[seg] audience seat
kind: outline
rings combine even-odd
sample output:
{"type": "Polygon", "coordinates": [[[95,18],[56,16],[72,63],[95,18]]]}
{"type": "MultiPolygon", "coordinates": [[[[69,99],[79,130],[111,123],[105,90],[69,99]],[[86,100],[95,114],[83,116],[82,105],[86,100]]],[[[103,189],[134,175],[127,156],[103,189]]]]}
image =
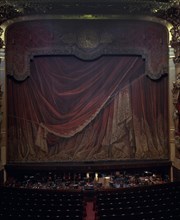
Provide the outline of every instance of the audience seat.
{"type": "Polygon", "coordinates": [[[110,193],[105,191],[97,193],[96,198],[95,206],[96,216],[96,220],[122,220],[126,219],[133,220],[158,220],[162,219],[167,220],[171,219],[176,220],[180,219],[180,182],[173,183],[164,184],[156,186],[150,186],[133,189],[123,190],[118,190],[118,192],[114,192],[110,193]]]}
{"type": "Polygon", "coordinates": [[[31,189],[11,188],[1,187],[0,190],[0,220],[13,219],[23,219],[21,220],[29,219],[33,220],[38,219],[45,219],[78,220],[83,220],[85,215],[85,210],[83,198],[83,193],[76,192],[70,193],[72,192],[61,192],[42,190],[35,189],[31,189]]]}

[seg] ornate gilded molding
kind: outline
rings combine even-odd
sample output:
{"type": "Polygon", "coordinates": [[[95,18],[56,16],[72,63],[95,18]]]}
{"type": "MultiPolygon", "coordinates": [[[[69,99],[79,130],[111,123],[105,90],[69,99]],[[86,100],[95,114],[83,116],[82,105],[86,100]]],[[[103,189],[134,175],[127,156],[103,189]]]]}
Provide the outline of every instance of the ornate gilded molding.
{"type": "Polygon", "coordinates": [[[180,20],[179,18],[179,23],[175,24],[174,25],[172,29],[170,31],[172,35],[172,41],[170,42],[171,46],[175,49],[174,50],[175,55],[174,60],[175,65],[176,63],[180,63],[180,20]]]}
{"type": "Polygon", "coordinates": [[[87,1],[81,0],[22,0],[0,0],[0,15],[1,13],[0,19],[1,23],[7,20],[17,17],[22,16],[33,15],[62,14],[70,15],[75,14],[87,14],[85,15],[100,14],[112,15],[116,14],[127,15],[132,15],[132,16],[136,15],[157,16],[162,15],[170,9],[174,7],[179,7],[179,0],[169,0],[165,1],[159,0],[85,0],[87,1]]]}
{"type": "MultiPolygon", "coordinates": [[[[174,133],[175,145],[176,150],[178,150],[180,154],[180,72],[179,72],[176,77],[176,81],[174,82],[173,83],[173,87],[172,91],[173,97],[173,101],[174,109],[173,116],[175,131],[174,133]]],[[[175,58],[175,62],[177,61],[175,58]]]]}
{"type": "Polygon", "coordinates": [[[85,0],[87,1],[81,0],[24,0],[0,0],[0,11],[3,15],[4,19],[11,17],[15,17],[19,15],[38,14],[68,14],[66,13],[75,14],[87,13],[94,14],[116,14],[114,13],[121,14],[147,14],[151,15],[158,11],[167,10],[175,4],[176,4],[177,0],[164,1],[160,0],[85,0]]]}
{"type": "Polygon", "coordinates": [[[2,39],[3,30],[0,26],[0,47],[1,49],[4,45],[4,41],[2,39]]]}
{"type": "MultiPolygon", "coordinates": [[[[109,16],[120,15],[122,16],[127,15],[132,17],[137,16],[148,16],[163,19],[168,21],[174,24],[174,20],[179,16],[177,12],[180,6],[179,0],[170,0],[166,1],[158,0],[112,0],[86,0],[88,1],[80,0],[27,0],[0,0],[0,25],[7,21],[17,18],[21,18],[28,16],[39,16],[44,17],[48,15],[62,15],[72,17],[75,15],[81,16],[81,19],[98,19],[99,15],[109,16]]],[[[3,45],[2,38],[0,40],[0,49],[3,45]]]]}
{"type": "MultiPolygon", "coordinates": [[[[1,131],[2,119],[2,115],[3,113],[1,107],[2,109],[2,97],[3,93],[1,88],[2,86],[1,84],[0,86],[0,144],[1,142],[1,131]]],[[[0,62],[1,62],[1,61],[0,60],[0,62]]],[[[0,150],[1,150],[1,149],[0,148],[0,150]]]]}
{"type": "Polygon", "coordinates": [[[173,17],[171,15],[168,19],[173,25],[172,29],[170,30],[172,37],[172,39],[170,43],[171,45],[174,49],[175,56],[174,61],[175,65],[176,63],[180,63],[180,8],[176,8],[175,13],[173,17]]]}
{"type": "Polygon", "coordinates": [[[170,0],[171,4],[172,4],[170,8],[164,11],[163,10],[155,15],[169,22],[172,26],[172,27],[170,30],[170,31],[172,38],[170,42],[171,47],[174,48],[175,57],[174,59],[174,63],[179,63],[180,57],[180,1],[178,0],[170,0]]]}
{"type": "Polygon", "coordinates": [[[173,60],[175,64],[176,72],[176,78],[174,83],[173,81],[173,87],[172,91],[173,99],[174,111],[173,115],[175,131],[174,137],[175,141],[176,157],[179,158],[180,156],[180,70],[178,66],[179,66],[180,62],[180,1],[178,6],[177,4],[175,8],[173,10],[174,13],[168,13],[166,18],[173,26],[170,30],[171,36],[172,34],[172,39],[170,42],[171,47],[174,49],[174,56],[173,60]]]}

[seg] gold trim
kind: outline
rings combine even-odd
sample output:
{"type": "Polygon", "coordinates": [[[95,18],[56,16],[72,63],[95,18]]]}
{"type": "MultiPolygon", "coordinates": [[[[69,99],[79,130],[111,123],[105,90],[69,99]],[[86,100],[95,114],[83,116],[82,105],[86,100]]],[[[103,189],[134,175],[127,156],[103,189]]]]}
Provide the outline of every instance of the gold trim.
{"type": "Polygon", "coordinates": [[[28,21],[37,20],[45,20],[50,19],[48,20],[59,19],[65,19],[72,20],[70,19],[83,20],[112,20],[118,19],[125,20],[139,20],[150,21],[163,24],[163,25],[167,27],[168,29],[172,27],[172,24],[166,20],[152,16],[136,16],[118,15],[92,15],[88,14],[76,15],[71,14],[73,15],[44,15],[38,16],[40,15],[30,16],[25,16],[12,19],[6,21],[0,26],[4,29],[8,27],[8,26],[16,22],[28,21]]]}
{"type": "MultiPolygon", "coordinates": [[[[158,23],[163,25],[168,29],[169,35],[169,41],[171,41],[171,33],[170,31],[173,26],[171,23],[166,20],[159,18],[151,16],[137,16],[117,15],[93,15],[89,14],[75,15],[71,14],[73,15],[39,15],[18,17],[13,19],[10,19],[1,24],[0,26],[3,30],[3,32],[1,38],[5,44],[5,41],[5,33],[7,28],[11,25],[18,22],[28,21],[39,20],[53,20],[57,19],[68,20],[110,20],[135,20],[150,21],[156,23],[158,23]]],[[[4,46],[3,48],[5,48],[5,45],[4,46]]]]}

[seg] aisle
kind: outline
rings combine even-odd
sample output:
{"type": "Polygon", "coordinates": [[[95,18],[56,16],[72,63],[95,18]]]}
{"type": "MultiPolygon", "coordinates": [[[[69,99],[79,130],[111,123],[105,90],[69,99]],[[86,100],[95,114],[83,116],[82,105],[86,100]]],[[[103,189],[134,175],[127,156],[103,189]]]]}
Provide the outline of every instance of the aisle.
{"type": "Polygon", "coordinates": [[[95,213],[93,209],[93,207],[94,203],[92,201],[88,201],[86,205],[86,211],[87,215],[85,220],[95,220],[95,213]]]}

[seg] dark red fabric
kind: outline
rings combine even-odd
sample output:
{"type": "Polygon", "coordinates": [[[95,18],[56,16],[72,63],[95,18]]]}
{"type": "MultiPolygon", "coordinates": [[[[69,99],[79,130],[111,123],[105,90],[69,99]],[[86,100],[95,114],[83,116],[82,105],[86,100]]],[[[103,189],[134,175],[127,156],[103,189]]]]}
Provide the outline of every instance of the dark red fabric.
{"type": "Polygon", "coordinates": [[[26,161],[87,160],[143,158],[167,158],[168,142],[168,125],[167,120],[168,116],[167,105],[168,98],[167,82],[168,78],[164,77],[156,81],[149,79],[145,74],[145,62],[141,57],[129,56],[103,56],[96,60],[87,61],[81,60],[73,56],[44,56],[39,57],[35,57],[31,64],[31,76],[22,82],[16,81],[9,77],[7,81],[8,95],[8,144],[10,149],[8,152],[9,161],[26,161]]]}
{"type": "Polygon", "coordinates": [[[14,84],[13,93],[14,91],[19,93],[16,97],[17,104],[14,107],[17,114],[16,117],[23,117],[23,119],[32,121],[43,126],[48,129],[48,131],[62,137],[67,137],[72,136],[83,129],[88,124],[89,124],[107,103],[111,101],[112,97],[131,81],[144,73],[144,61],[139,57],[135,57],[105,56],[93,61],[84,61],[72,56],[68,57],[36,57],[31,64],[31,76],[22,83],[14,84]],[[26,112],[21,106],[26,106],[26,112]]]}

